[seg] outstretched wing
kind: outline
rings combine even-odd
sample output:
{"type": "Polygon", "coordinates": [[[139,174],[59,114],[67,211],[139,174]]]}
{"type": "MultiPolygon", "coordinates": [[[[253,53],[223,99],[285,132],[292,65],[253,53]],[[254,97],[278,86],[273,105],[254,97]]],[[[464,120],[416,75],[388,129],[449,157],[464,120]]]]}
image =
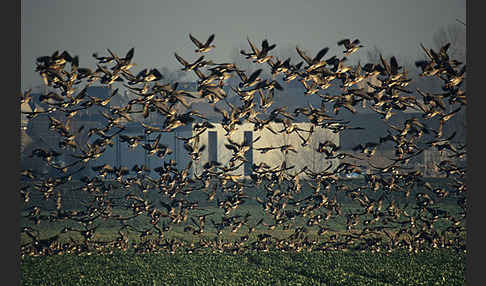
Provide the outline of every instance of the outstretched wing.
{"type": "Polygon", "coordinates": [[[318,52],[313,61],[316,62],[320,60],[329,50],[329,49],[330,48],[326,47],[322,49],[318,52]]]}
{"type": "Polygon", "coordinates": [[[298,46],[296,48],[297,51],[300,56],[301,57],[310,65],[312,65],[312,60],[306,55],[304,51],[300,50],[298,46]]]}
{"type": "Polygon", "coordinates": [[[267,39],[265,39],[264,41],[263,39],[262,46],[262,51],[266,51],[267,52],[275,48],[276,46],[276,44],[269,45],[267,39]]]}
{"type": "Polygon", "coordinates": [[[259,51],[257,47],[256,49],[256,46],[252,43],[248,37],[247,36],[247,40],[252,50],[255,55],[259,54],[259,51]]]}
{"type": "Polygon", "coordinates": [[[209,46],[214,39],[215,35],[216,34],[211,34],[207,41],[206,40],[206,44],[204,45],[209,46]]]}
{"type": "Polygon", "coordinates": [[[386,71],[386,72],[388,75],[391,74],[391,68],[390,66],[386,61],[380,53],[380,60],[383,66],[386,71]]]}
{"type": "Polygon", "coordinates": [[[131,48],[127,53],[125,57],[125,60],[128,62],[130,62],[134,55],[134,48],[131,48]]]}
{"type": "Polygon", "coordinates": [[[182,65],[187,66],[188,64],[188,62],[186,61],[175,52],[174,54],[176,58],[182,65]]]}
{"type": "Polygon", "coordinates": [[[202,43],[193,36],[190,33],[189,36],[192,42],[199,48],[200,48],[204,45],[202,43]]]}
{"type": "Polygon", "coordinates": [[[350,44],[351,43],[349,39],[344,39],[342,40],[341,40],[336,44],[340,45],[344,45],[346,47],[344,48],[349,48],[350,44]]]}
{"type": "Polygon", "coordinates": [[[251,74],[249,78],[248,77],[248,82],[252,82],[256,80],[256,79],[262,71],[262,69],[259,69],[257,70],[251,74]]]}

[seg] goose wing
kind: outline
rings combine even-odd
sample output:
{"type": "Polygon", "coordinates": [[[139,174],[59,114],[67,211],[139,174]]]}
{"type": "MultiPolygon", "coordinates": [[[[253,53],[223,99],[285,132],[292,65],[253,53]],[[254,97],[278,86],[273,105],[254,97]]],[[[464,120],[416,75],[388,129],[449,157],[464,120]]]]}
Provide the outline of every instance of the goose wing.
{"type": "Polygon", "coordinates": [[[189,36],[192,42],[199,48],[203,47],[203,44],[193,36],[190,33],[189,36]]]}
{"type": "Polygon", "coordinates": [[[312,60],[306,55],[304,51],[300,50],[298,46],[297,45],[296,49],[301,58],[302,58],[310,65],[312,65],[312,60]]]}

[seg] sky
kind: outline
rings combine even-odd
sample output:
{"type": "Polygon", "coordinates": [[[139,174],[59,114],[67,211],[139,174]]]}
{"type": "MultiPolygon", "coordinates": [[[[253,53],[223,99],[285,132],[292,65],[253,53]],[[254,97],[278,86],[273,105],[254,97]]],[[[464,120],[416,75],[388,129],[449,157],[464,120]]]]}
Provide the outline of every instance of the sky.
{"type": "Polygon", "coordinates": [[[424,56],[419,44],[423,43],[427,47],[433,47],[433,35],[442,27],[456,23],[456,19],[466,22],[466,0],[410,0],[406,1],[392,0],[351,0],[329,1],[312,0],[294,1],[287,0],[275,1],[250,0],[238,1],[225,0],[169,1],[86,0],[82,1],[51,0],[47,1],[22,0],[21,26],[21,89],[25,90],[41,84],[41,78],[35,71],[35,59],[40,56],[50,55],[57,50],[65,50],[74,55],[78,55],[81,67],[96,68],[93,53],[108,55],[107,48],[123,57],[130,48],[135,48],[134,61],[137,65],[131,70],[137,72],[145,68],[159,68],[166,67],[172,70],[182,67],[174,56],[174,51],[192,63],[199,56],[194,53],[195,46],[189,39],[189,32],[203,42],[214,32],[216,48],[207,54],[207,58],[219,62],[230,62],[240,48],[250,49],[245,39],[248,37],[259,46],[264,38],[278,46],[271,53],[296,56],[295,45],[301,47],[313,56],[324,47],[330,48],[327,56],[342,55],[343,48],[336,45],[343,38],[359,39],[364,46],[363,50],[349,57],[365,58],[366,50],[376,46],[388,55],[396,55],[400,58],[414,60],[424,56]]]}

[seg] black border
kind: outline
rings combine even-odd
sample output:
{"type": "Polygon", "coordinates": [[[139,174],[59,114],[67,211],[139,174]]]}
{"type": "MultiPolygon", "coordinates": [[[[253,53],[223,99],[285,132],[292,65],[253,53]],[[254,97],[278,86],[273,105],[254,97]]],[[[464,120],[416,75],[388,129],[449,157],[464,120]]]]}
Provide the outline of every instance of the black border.
{"type": "Polygon", "coordinates": [[[8,33],[3,35],[3,47],[8,47],[6,51],[3,51],[3,60],[8,60],[8,68],[4,67],[3,72],[8,73],[8,77],[4,77],[4,84],[7,88],[2,97],[6,101],[3,105],[2,119],[3,125],[6,129],[3,133],[4,138],[8,142],[8,146],[3,147],[5,159],[4,164],[6,167],[3,172],[4,176],[8,176],[8,182],[2,189],[2,195],[6,195],[2,204],[2,216],[7,227],[2,236],[3,244],[3,253],[6,260],[4,264],[4,279],[9,282],[3,282],[9,285],[20,285],[20,238],[19,225],[20,211],[18,191],[18,187],[20,175],[19,171],[20,141],[20,103],[18,97],[21,90],[21,65],[20,61],[21,39],[21,13],[22,1],[11,1],[6,3],[13,4],[13,10],[9,9],[5,9],[4,17],[2,17],[4,30],[8,33]]]}
{"type": "Polygon", "coordinates": [[[474,186],[473,173],[474,173],[473,162],[478,160],[475,155],[473,146],[475,142],[474,137],[479,136],[477,131],[481,131],[476,129],[476,119],[479,117],[474,115],[477,111],[482,99],[481,92],[476,91],[477,87],[474,83],[473,79],[474,77],[472,60],[472,56],[475,52],[474,45],[471,44],[472,39],[471,34],[472,24],[475,18],[471,16],[472,10],[471,5],[472,1],[466,1],[466,7],[467,19],[466,24],[467,32],[467,76],[466,80],[468,88],[467,105],[467,155],[468,165],[466,181],[468,189],[468,202],[467,225],[467,256],[466,283],[469,285],[480,285],[479,282],[474,283],[474,279],[479,277],[473,275],[473,267],[475,264],[477,270],[481,262],[474,263],[474,260],[479,261],[478,249],[474,243],[473,237],[476,237],[476,242],[480,241],[474,233],[481,226],[477,226],[479,220],[477,214],[475,219],[473,213],[474,208],[473,203],[477,208],[483,200],[481,197],[482,193],[479,188],[474,186]],[[479,192],[474,193],[474,190],[479,190],[479,192]],[[474,96],[475,93],[479,96],[474,96]]]}

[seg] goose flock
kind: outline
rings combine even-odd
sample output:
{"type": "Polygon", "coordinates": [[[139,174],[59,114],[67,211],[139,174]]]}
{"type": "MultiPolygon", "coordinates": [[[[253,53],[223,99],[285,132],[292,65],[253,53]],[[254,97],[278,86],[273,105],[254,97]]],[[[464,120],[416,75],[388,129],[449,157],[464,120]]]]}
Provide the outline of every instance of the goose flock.
{"type": "MultiPolygon", "coordinates": [[[[177,251],[192,252],[207,249],[220,252],[267,251],[353,250],[390,251],[403,248],[415,252],[430,248],[452,248],[465,251],[465,223],[467,210],[466,157],[465,145],[453,140],[456,133],[444,135],[444,126],[467,105],[464,84],[466,65],[448,57],[449,43],[437,51],[422,46],[425,59],[415,62],[421,76],[441,80],[442,93],[408,89],[411,78],[395,57],[361,65],[348,65],[348,58],[364,47],[357,38],[337,41],[337,47],[343,47],[342,55],[327,56],[330,47],[324,47],[313,57],[301,47],[296,47],[298,62],[271,55],[277,45],[265,38],[259,46],[248,37],[249,50],[240,50],[241,55],[256,67],[254,71],[242,70],[233,63],[217,63],[207,57],[216,47],[214,33],[202,42],[189,33],[197,60],[188,60],[190,56],[173,53],[185,72],[197,75],[197,91],[184,90],[177,82],[161,84],[164,75],[156,68],[146,68],[133,73],[135,49],[131,48],[123,57],[108,49],[106,55],[92,54],[97,61],[96,68],[81,67],[78,57],[64,51],[37,58],[36,70],[50,90],[37,99],[49,106],[23,112],[30,120],[44,116],[49,119],[49,129],[58,134],[59,145],[34,149],[27,157],[41,159],[46,169],[58,171],[56,176],[48,176],[35,169],[21,169],[20,193],[22,198],[21,255],[45,255],[133,249],[138,252],[177,251]],[[252,125],[255,131],[266,129],[276,135],[295,134],[306,149],[312,133],[319,128],[326,128],[338,133],[355,128],[335,116],[341,111],[355,114],[363,102],[390,127],[376,142],[360,142],[350,153],[330,141],[323,140],[315,150],[330,159],[355,158],[358,162],[372,158],[381,144],[392,144],[395,152],[390,164],[364,169],[362,164],[343,161],[337,166],[319,171],[305,167],[299,170],[285,161],[275,166],[262,163],[252,165],[252,176],[245,178],[233,172],[243,164],[252,142],[239,142],[232,136],[244,122],[252,125]],[[226,140],[220,144],[232,152],[232,158],[226,162],[205,162],[201,172],[192,173],[192,164],[200,159],[207,146],[200,141],[201,135],[215,126],[206,115],[193,108],[191,102],[196,99],[208,102],[220,117],[226,140]],[[141,148],[159,164],[153,169],[144,165],[118,166],[97,163],[97,159],[112,146],[116,137],[131,150],[141,148]],[[304,88],[303,97],[319,97],[322,106],[274,107],[275,95],[293,80],[304,88]],[[167,159],[172,150],[161,142],[161,135],[187,125],[192,126],[192,137],[175,137],[182,141],[190,163],[180,167],[176,161],[167,159]],[[421,171],[410,167],[409,162],[421,155],[429,147],[448,155],[435,166],[442,178],[438,181],[428,180],[421,171]],[[71,124],[81,113],[95,107],[99,108],[104,119],[102,128],[73,128],[71,124]],[[96,83],[116,88],[105,100],[89,95],[86,89],[96,83]],[[122,86],[135,96],[124,106],[109,105],[122,86]],[[66,208],[63,204],[67,192],[83,193],[85,198],[77,208],[66,208]],[[395,113],[413,111],[421,115],[397,124],[389,122],[395,113]],[[143,133],[134,136],[124,132],[127,121],[139,124],[143,133]],[[72,176],[89,167],[95,174],[75,181],[72,176]],[[343,180],[341,174],[362,173],[363,180],[343,180]],[[56,158],[65,153],[74,159],[71,164],[60,164],[56,158]],[[143,120],[152,115],[158,116],[161,126],[153,126],[143,120]],[[303,128],[293,123],[300,117],[312,124],[310,128],[303,128]],[[325,91],[332,85],[339,87],[342,93],[331,95],[325,91]],[[238,96],[239,104],[227,102],[228,96],[238,96]],[[439,128],[431,128],[428,120],[440,121],[439,128]],[[88,143],[80,144],[77,136],[89,137],[88,143]],[[143,141],[148,133],[157,137],[151,142],[143,141]],[[231,77],[238,83],[225,90],[231,77]],[[217,107],[218,102],[224,102],[229,108],[217,107]],[[112,235],[107,239],[106,230],[108,224],[112,235]],[[264,77],[267,68],[272,78],[264,77]],[[361,83],[367,83],[367,88],[359,87],[361,83]]],[[[299,153],[292,144],[254,148],[255,152],[299,153]]],[[[21,104],[29,102],[34,96],[30,89],[20,95],[21,104]]]]}

